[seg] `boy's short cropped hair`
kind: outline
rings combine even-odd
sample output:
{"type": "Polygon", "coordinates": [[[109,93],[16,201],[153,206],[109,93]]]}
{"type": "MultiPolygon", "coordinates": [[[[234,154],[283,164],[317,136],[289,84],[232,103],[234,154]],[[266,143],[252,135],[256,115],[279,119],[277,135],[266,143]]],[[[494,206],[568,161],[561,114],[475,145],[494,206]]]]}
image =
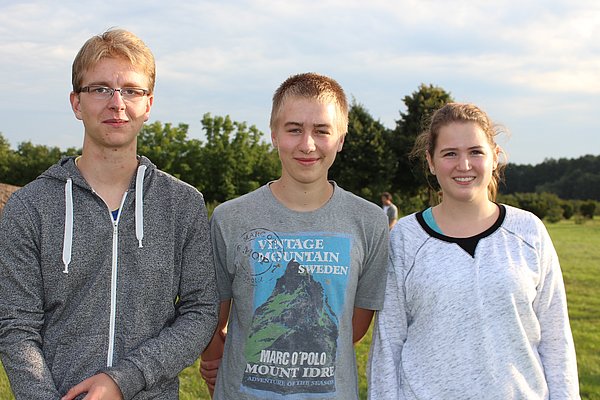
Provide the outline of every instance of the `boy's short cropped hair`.
{"type": "Polygon", "coordinates": [[[336,106],[338,128],[341,134],[346,135],[348,128],[348,103],[343,89],[340,84],[333,79],[326,76],[315,73],[303,73],[291,76],[283,82],[275,92],[273,98],[273,102],[270,121],[270,127],[272,131],[275,129],[280,112],[285,101],[290,98],[301,98],[316,99],[323,102],[332,103],[336,106]]]}

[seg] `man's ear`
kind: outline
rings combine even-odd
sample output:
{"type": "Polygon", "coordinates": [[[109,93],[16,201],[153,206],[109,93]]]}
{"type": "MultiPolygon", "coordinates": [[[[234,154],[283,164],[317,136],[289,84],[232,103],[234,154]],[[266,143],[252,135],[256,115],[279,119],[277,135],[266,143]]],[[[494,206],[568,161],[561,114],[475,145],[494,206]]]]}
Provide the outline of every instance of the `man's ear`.
{"type": "Polygon", "coordinates": [[[144,122],[148,121],[150,116],[150,111],[153,104],[154,97],[153,94],[152,94],[147,97],[147,99],[146,108],[144,122]]]}
{"type": "Polygon", "coordinates": [[[75,116],[78,120],[82,120],[80,105],[80,96],[79,94],[72,91],[70,94],[70,103],[75,116]]]}
{"type": "Polygon", "coordinates": [[[337,152],[341,152],[342,150],[345,138],[345,133],[340,139],[339,144],[338,142],[338,147],[337,152]]]}

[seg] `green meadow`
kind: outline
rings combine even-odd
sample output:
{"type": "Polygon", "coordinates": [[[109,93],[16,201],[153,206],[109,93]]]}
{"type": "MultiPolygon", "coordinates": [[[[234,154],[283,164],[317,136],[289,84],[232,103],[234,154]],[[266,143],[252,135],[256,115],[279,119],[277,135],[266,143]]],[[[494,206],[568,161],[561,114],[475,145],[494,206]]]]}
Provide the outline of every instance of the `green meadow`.
{"type": "MultiPolygon", "coordinates": [[[[570,320],[577,352],[581,394],[583,400],[600,400],[600,219],[577,224],[572,220],[547,225],[560,259],[568,296],[570,320]]],[[[198,373],[198,363],[180,373],[180,399],[185,400],[209,400],[209,395],[198,373]]],[[[370,342],[370,333],[356,346],[359,369],[360,393],[361,399],[366,399],[366,383],[365,370],[370,342]]],[[[13,399],[4,370],[0,366],[0,399],[5,400],[13,399]]]]}
{"type": "Polygon", "coordinates": [[[577,225],[570,221],[564,221],[554,224],[549,224],[548,228],[560,259],[566,288],[571,326],[573,332],[576,349],[580,382],[581,399],[600,400],[600,221],[597,217],[592,221],[588,221],[582,225],[577,225]]]}

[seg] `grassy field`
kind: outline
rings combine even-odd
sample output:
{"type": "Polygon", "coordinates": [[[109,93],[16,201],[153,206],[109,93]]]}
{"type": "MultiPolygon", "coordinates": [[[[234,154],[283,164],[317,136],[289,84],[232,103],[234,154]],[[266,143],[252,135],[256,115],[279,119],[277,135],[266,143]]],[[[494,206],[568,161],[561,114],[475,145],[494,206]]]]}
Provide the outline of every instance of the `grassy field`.
{"type": "MultiPolygon", "coordinates": [[[[583,400],[600,400],[600,220],[596,219],[577,226],[573,221],[562,221],[556,224],[549,224],[548,228],[560,258],[568,297],[570,318],[577,352],[581,394],[583,400]]],[[[180,375],[181,386],[180,395],[181,400],[208,400],[209,396],[204,384],[200,379],[196,364],[183,371],[180,375]]],[[[366,399],[366,387],[365,368],[370,342],[370,332],[357,347],[361,399],[366,399]]],[[[0,400],[13,400],[4,370],[0,367],[0,400]]]]}
{"type": "Polygon", "coordinates": [[[570,320],[576,347],[581,395],[582,399],[600,400],[600,221],[597,217],[594,221],[589,221],[582,225],[577,225],[570,221],[562,221],[556,224],[549,224],[548,228],[559,256],[564,277],[569,308],[570,320]]]}

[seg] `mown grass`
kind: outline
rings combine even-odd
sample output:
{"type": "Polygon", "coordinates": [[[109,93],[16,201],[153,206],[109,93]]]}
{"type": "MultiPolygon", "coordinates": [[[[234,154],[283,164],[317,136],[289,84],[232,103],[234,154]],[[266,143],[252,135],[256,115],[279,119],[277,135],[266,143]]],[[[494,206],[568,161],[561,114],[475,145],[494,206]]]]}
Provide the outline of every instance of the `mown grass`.
{"type": "Polygon", "coordinates": [[[581,225],[577,225],[571,221],[562,221],[556,224],[549,224],[548,229],[560,258],[567,294],[571,326],[576,347],[581,396],[587,400],[600,400],[600,220],[596,218],[581,225]]]}
{"type": "MultiPolygon", "coordinates": [[[[548,224],[548,228],[561,261],[569,305],[569,313],[576,347],[582,400],[600,400],[600,219],[595,220],[576,225],[573,221],[564,221],[554,224],[548,224]]],[[[180,399],[185,400],[209,400],[208,392],[204,383],[198,375],[198,362],[183,371],[180,375],[180,399]]],[[[366,381],[365,370],[371,338],[371,331],[356,347],[356,351],[359,370],[359,390],[361,399],[366,399],[366,381]]],[[[0,400],[14,400],[4,370],[0,364],[0,400]]]]}

